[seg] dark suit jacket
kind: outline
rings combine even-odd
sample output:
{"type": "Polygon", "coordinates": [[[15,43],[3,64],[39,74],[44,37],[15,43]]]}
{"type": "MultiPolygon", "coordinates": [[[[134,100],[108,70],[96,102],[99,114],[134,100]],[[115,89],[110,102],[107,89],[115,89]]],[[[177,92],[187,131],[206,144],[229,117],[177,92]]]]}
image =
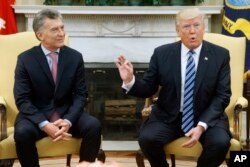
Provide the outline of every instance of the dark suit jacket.
{"type": "MultiPolygon", "coordinates": [[[[224,110],[229,103],[231,94],[230,81],[229,51],[223,48],[203,40],[203,43],[200,55],[196,76],[194,92],[194,108],[195,124],[199,121],[207,123],[208,127],[217,125],[218,126],[228,129],[228,120],[224,110]]],[[[180,111],[181,93],[181,42],[175,42],[175,43],[164,45],[156,48],[151,58],[148,71],[141,80],[136,79],[135,83],[128,94],[145,98],[153,95],[158,90],[158,86],[161,86],[161,90],[156,104],[152,110],[152,114],[158,119],[168,123],[173,122],[177,117],[180,111]]]]}
{"type": "Polygon", "coordinates": [[[25,117],[34,123],[37,124],[48,119],[54,110],[58,111],[63,119],[68,119],[73,124],[83,111],[83,108],[87,94],[84,77],[84,64],[82,56],[79,52],[66,46],[61,48],[58,59],[58,66],[57,83],[55,84],[46,58],[40,46],[36,46],[20,54],[18,57],[15,73],[14,96],[19,113],[16,121],[25,117]]]}

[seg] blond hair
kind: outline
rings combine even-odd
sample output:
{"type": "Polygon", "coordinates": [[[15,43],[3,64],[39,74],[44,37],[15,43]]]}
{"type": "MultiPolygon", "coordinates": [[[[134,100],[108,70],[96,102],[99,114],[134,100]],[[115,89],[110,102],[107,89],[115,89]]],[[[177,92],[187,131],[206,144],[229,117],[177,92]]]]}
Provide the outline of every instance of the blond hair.
{"type": "Polygon", "coordinates": [[[179,25],[180,21],[183,20],[187,20],[192,19],[196,17],[199,17],[199,15],[202,19],[203,24],[204,22],[204,14],[198,9],[200,8],[194,7],[190,8],[186,8],[179,11],[176,16],[176,25],[179,25]]]}

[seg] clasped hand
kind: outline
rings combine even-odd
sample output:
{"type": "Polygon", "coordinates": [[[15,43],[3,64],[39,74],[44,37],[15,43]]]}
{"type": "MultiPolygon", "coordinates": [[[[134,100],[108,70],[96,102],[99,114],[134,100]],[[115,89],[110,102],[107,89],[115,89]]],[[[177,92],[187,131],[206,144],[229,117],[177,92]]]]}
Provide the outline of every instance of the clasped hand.
{"type": "Polygon", "coordinates": [[[67,122],[62,119],[58,119],[58,120],[52,123],[49,123],[45,125],[42,129],[45,133],[53,139],[53,141],[66,140],[70,140],[72,136],[68,131],[70,127],[70,126],[67,122]]]}

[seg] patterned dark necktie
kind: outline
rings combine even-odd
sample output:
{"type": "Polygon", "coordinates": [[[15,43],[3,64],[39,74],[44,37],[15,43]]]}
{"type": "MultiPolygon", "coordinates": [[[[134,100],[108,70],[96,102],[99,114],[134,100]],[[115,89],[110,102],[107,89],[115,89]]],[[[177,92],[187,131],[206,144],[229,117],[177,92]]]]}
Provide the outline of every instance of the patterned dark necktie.
{"type": "Polygon", "coordinates": [[[193,57],[194,53],[193,51],[189,51],[188,54],[189,56],[187,62],[185,78],[184,91],[183,107],[182,120],[182,129],[184,133],[187,133],[192,127],[193,129],[194,122],[193,103],[193,91],[195,80],[195,74],[196,72],[194,59],[193,57]]]}

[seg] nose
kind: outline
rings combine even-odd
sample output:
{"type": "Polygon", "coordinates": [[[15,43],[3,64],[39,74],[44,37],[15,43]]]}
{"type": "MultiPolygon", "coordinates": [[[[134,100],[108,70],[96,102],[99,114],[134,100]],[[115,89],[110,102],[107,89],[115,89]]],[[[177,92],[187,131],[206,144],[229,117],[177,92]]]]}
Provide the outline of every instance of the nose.
{"type": "Polygon", "coordinates": [[[195,26],[191,25],[193,26],[190,26],[190,32],[195,32],[196,29],[195,26]]]}
{"type": "Polygon", "coordinates": [[[64,29],[60,29],[59,31],[59,35],[62,36],[64,36],[65,33],[64,29]]]}

